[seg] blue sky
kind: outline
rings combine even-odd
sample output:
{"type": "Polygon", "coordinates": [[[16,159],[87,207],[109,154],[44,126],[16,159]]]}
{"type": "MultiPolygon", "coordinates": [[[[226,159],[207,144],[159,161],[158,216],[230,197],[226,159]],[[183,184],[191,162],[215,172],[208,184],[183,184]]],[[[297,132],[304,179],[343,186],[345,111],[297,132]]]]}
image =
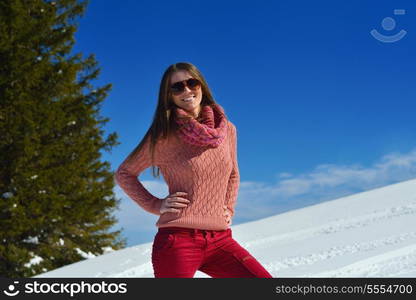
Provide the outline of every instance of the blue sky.
{"type": "MultiPolygon", "coordinates": [[[[415,96],[416,62],[415,58],[416,4],[412,1],[215,1],[139,1],[91,0],[84,17],[80,20],[73,53],[95,54],[101,68],[100,78],[92,83],[98,87],[111,82],[114,87],[102,106],[101,115],[111,118],[105,129],[107,133],[118,132],[120,144],[111,153],[103,152],[103,159],[111,162],[113,171],[139,142],[151,124],[162,74],[171,63],[186,61],[195,64],[204,75],[217,102],[222,105],[231,121],[236,125],[238,134],[238,158],[241,180],[234,224],[258,219],[296,208],[416,177],[416,147],[415,96]],[[369,32],[374,29],[388,37],[405,30],[404,38],[389,44],[376,39],[369,32]],[[395,9],[404,9],[401,14],[395,14],[395,9]]],[[[121,210],[117,213],[129,245],[152,241],[157,217],[144,212],[116,186],[115,191],[122,200],[121,210]]],[[[158,197],[167,197],[167,188],[163,181],[154,179],[149,168],[140,177],[147,188],[158,197]]]]}

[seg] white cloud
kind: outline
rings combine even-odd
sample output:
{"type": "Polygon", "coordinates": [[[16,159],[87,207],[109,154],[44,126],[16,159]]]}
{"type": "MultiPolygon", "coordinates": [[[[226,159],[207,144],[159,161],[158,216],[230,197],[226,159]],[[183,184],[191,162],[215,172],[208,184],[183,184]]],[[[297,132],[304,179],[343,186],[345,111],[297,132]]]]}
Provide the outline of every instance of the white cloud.
{"type": "MultiPolygon", "coordinates": [[[[117,185],[114,190],[114,192],[117,198],[121,198],[120,208],[116,215],[119,221],[119,225],[123,227],[131,229],[135,228],[141,230],[147,230],[155,228],[155,224],[157,220],[157,216],[149,213],[142,209],[138,204],[125,194],[123,190],[117,185]]],[[[166,197],[167,193],[167,185],[163,183],[156,181],[141,181],[145,188],[154,195],[161,198],[166,197]]]]}
{"type": "Polygon", "coordinates": [[[236,216],[240,216],[243,221],[252,220],[272,215],[289,210],[333,199],[410,179],[416,178],[416,149],[408,153],[392,153],[384,156],[372,165],[367,167],[356,164],[348,165],[323,164],[316,167],[311,171],[307,173],[297,175],[291,174],[291,177],[281,175],[286,173],[280,173],[280,178],[275,184],[265,184],[254,182],[247,182],[240,186],[236,216]]]}
{"type": "Polygon", "coordinates": [[[279,177],[282,178],[287,178],[292,176],[292,174],[287,172],[283,172],[279,174],[279,177]]]}
{"type": "Polygon", "coordinates": [[[296,176],[289,179],[283,179],[271,188],[274,195],[281,197],[286,197],[300,195],[313,192],[317,192],[321,189],[336,188],[342,186],[346,187],[348,186],[357,189],[366,189],[373,188],[409,179],[416,178],[416,149],[406,154],[395,153],[383,156],[380,161],[369,167],[364,167],[356,164],[351,166],[343,165],[323,164],[316,167],[312,172],[296,176]]]}
{"type": "MultiPolygon", "coordinates": [[[[116,184],[114,191],[116,198],[121,199],[119,209],[114,214],[118,221],[118,223],[113,226],[112,230],[119,230],[122,226],[123,230],[122,236],[127,238],[128,246],[144,243],[151,241],[157,229],[155,225],[157,221],[158,217],[143,210],[137,203],[127,196],[121,188],[116,184]]],[[[157,197],[162,198],[166,196],[168,192],[168,187],[164,182],[156,181],[147,181],[141,180],[142,183],[147,190],[157,197]]]]}

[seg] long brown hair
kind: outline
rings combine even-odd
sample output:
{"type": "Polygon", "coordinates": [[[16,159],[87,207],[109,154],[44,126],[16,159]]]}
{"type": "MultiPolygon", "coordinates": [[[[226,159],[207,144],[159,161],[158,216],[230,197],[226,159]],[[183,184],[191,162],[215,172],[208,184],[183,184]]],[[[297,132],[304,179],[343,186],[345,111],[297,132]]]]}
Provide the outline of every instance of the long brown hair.
{"type": "Polygon", "coordinates": [[[154,151],[155,145],[159,138],[167,138],[174,134],[178,128],[176,122],[174,122],[174,109],[176,105],[171,97],[171,93],[169,89],[171,77],[175,71],[188,71],[192,77],[199,80],[201,83],[202,98],[201,102],[201,106],[207,105],[211,106],[216,103],[209,88],[207,83],[202,74],[197,68],[196,66],[188,62],[179,62],[169,66],[165,71],[162,77],[159,90],[158,102],[151,126],[150,127],[140,142],[125,160],[130,160],[138,153],[145,143],[148,137],[150,140],[150,149],[152,164],[152,175],[159,178],[160,170],[161,169],[157,168],[157,174],[155,171],[155,166],[153,165],[154,157],[154,151]]]}

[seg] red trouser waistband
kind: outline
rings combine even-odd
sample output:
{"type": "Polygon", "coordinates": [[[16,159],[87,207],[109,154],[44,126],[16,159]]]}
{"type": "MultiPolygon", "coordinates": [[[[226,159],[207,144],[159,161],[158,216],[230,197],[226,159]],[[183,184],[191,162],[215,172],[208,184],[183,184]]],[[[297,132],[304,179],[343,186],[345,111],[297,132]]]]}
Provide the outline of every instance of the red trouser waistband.
{"type": "Polygon", "coordinates": [[[175,227],[171,226],[173,227],[164,227],[158,228],[158,232],[171,233],[179,233],[179,232],[195,234],[200,233],[209,233],[213,234],[218,233],[223,233],[232,229],[229,228],[224,230],[219,230],[199,229],[193,228],[179,227],[175,227]]]}

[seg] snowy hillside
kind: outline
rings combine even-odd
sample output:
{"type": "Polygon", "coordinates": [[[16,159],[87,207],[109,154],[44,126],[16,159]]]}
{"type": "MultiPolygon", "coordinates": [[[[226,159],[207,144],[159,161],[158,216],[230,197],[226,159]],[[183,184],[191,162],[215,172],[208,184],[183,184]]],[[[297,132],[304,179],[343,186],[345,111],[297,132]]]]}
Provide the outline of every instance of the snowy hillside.
{"type": "MultiPolygon", "coordinates": [[[[411,180],[364,192],[247,223],[232,226],[233,237],[260,261],[274,277],[416,277],[416,180],[411,180]]],[[[96,257],[36,276],[37,277],[154,277],[151,262],[151,243],[146,243],[96,257]]],[[[198,271],[194,277],[210,277],[198,271]]]]}

